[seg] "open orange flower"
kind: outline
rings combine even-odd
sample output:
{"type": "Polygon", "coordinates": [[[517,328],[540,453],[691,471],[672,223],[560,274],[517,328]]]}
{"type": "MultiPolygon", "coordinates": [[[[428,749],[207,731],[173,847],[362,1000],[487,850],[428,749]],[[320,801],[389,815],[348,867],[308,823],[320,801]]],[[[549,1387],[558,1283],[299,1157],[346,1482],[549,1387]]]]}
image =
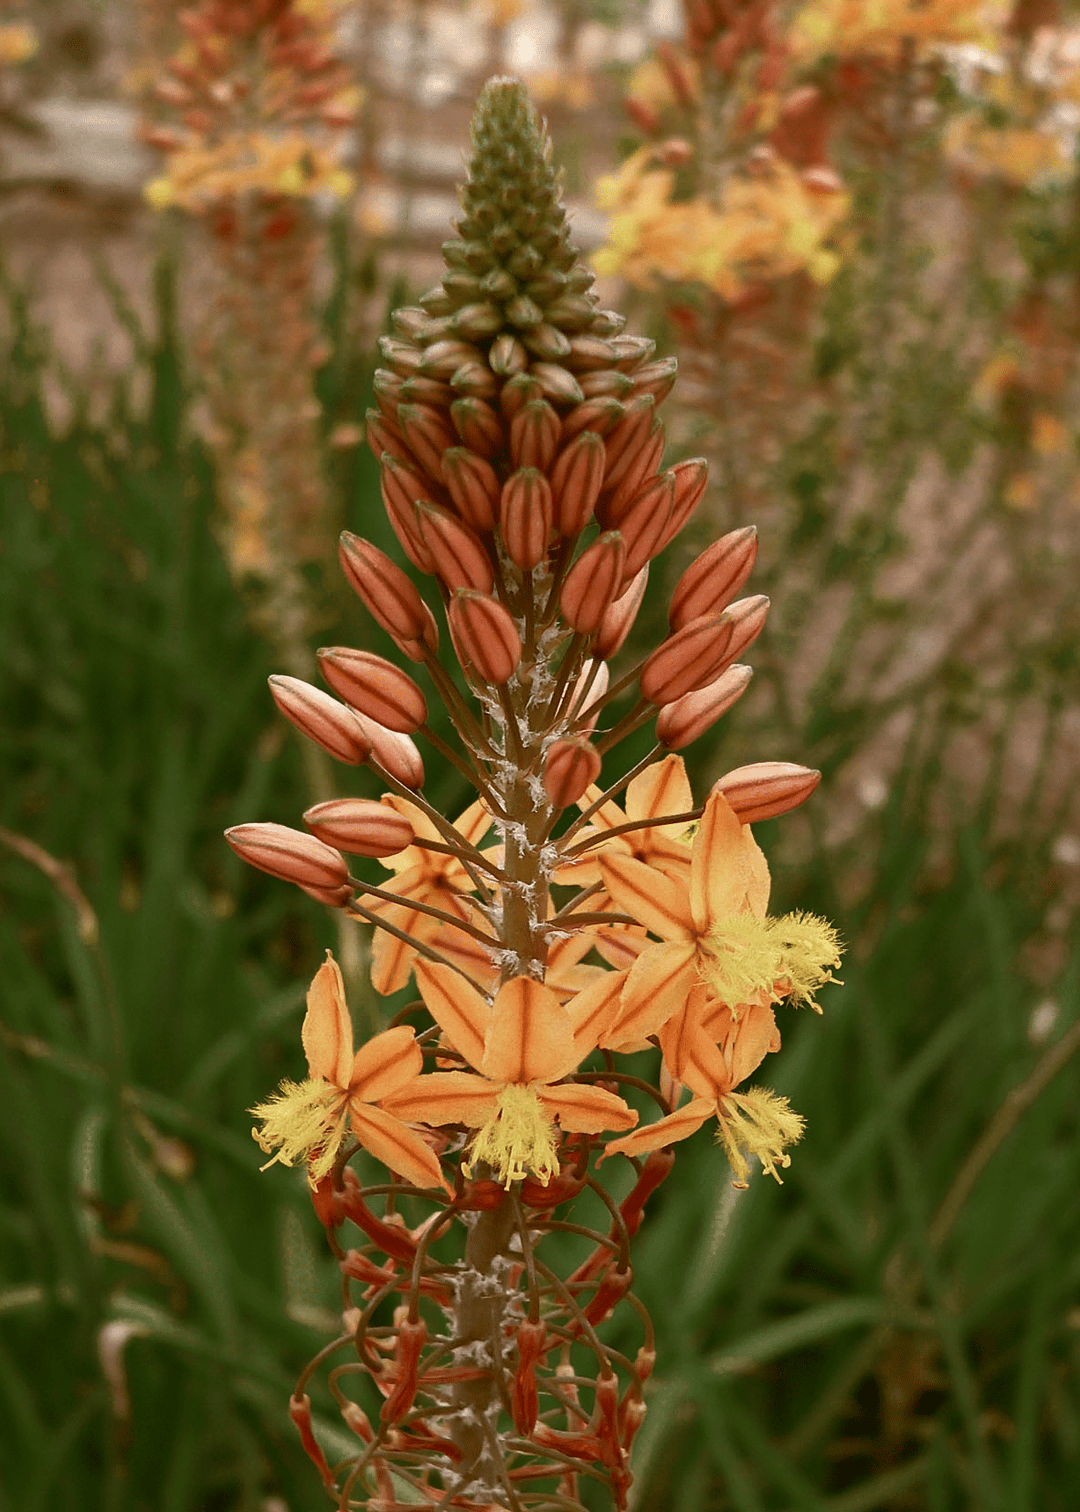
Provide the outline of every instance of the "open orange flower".
{"type": "Polygon", "coordinates": [[[506,1187],[532,1173],[545,1185],[558,1170],[555,1121],[566,1131],[590,1133],[633,1128],[638,1116],[620,1097],[600,1087],[563,1081],[589,1053],[618,1011],[621,977],[609,972],[563,1006],[554,992],[532,978],[516,977],[502,984],[491,1005],[453,970],[420,960],[416,964],[416,979],[427,1008],[442,1029],[449,1045],[480,1073],[449,1071],[420,1076],[385,1100],[388,1107],[405,1119],[416,1118],[432,1125],[462,1124],[478,1130],[470,1145],[468,1169],[483,1162],[506,1187]]]}
{"type": "Polygon", "coordinates": [[[331,1171],[349,1129],[375,1157],[415,1186],[447,1186],[437,1157],[415,1130],[379,1104],[419,1075],[424,1060],[412,1028],[401,1025],[378,1034],[354,1053],[351,1024],[340,970],[330,951],[309,988],[302,1038],[311,1076],[303,1083],[284,1081],[277,1095],[250,1110],[263,1124],[252,1134],[266,1153],[276,1152],[269,1164],[307,1159],[312,1184],[331,1171]]]}
{"type": "Polygon", "coordinates": [[[691,990],[685,1003],[660,1030],[659,1038],[666,1066],[673,1078],[696,1094],[687,1104],[661,1119],[607,1146],[601,1158],[619,1152],[633,1157],[681,1141],[696,1132],[711,1117],[717,1117],[720,1142],[724,1146],[738,1186],[745,1186],[750,1169],[746,1154],[757,1154],[765,1170],[779,1181],[776,1167],[790,1164],[785,1148],[800,1137],[804,1120],[790,1110],[786,1100],[763,1088],[751,1088],[741,1094],[734,1090],[780,1043],[772,1009],[763,1001],[747,1005],[738,1017],[727,1007],[710,1001],[706,987],[699,985],[691,990]]]}
{"type": "MultiPolygon", "coordinates": [[[[476,950],[462,933],[409,906],[409,899],[430,904],[469,922],[475,913],[469,895],[474,892],[473,883],[459,858],[412,844],[397,854],[381,861],[395,876],[385,886],[401,898],[401,904],[375,898],[365,899],[365,907],[403,932],[426,943],[452,936],[451,948],[474,954],[476,950]]],[[[371,975],[372,985],[382,995],[390,995],[407,984],[417,952],[410,944],[378,928],[373,939],[371,975]]],[[[380,801],[409,819],[417,839],[445,843],[443,836],[423,811],[407,800],[387,793],[380,801]]],[[[477,845],[491,825],[490,815],[478,800],[461,814],[453,825],[467,843],[477,845]]]]}
{"type": "Polygon", "coordinates": [[[684,1007],[693,988],[703,983],[712,1002],[730,1006],[736,1019],[746,1005],[789,997],[813,1005],[813,992],[832,977],[831,968],[839,964],[838,938],[829,923],[799,912],[775,919],[766,917],[770,880],[766,861],[749,828],[739,820],[721,793],[715,791],[707,802],[692,846],[689,876],[685,881],[665,874],[633,858],[605,851],[599,860],[605,886],[616,907],[642,924],[661,941],[644,948],[630,970],[623,993],[620,1017],[600,1042],[614,1048],[638,1046],[684,1007]]]}

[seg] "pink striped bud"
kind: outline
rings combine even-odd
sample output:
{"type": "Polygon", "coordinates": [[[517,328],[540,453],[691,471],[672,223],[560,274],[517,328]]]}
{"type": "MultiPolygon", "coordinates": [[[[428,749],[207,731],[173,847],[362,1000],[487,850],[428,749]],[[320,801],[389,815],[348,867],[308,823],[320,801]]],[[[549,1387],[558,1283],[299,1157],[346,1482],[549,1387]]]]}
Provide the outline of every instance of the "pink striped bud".
{"type": "Polygon", "coordinates": [[[694,458],[676,464],[669,470],[676,478],[676,490],[671,517],[657,550],[658,555],[679,534],[691,517],[706,489],[708,464],[704,458],[694,458]]]}
{"type": "Polygon", "coordinates": [[[666,705],[657,716],[656,731],[658,742],[671,751],[683,749],[708,730],[744,693],[753,675],[750,667],[736,663],[725,670],[715,681],[666,705]]]}
{"type": "Polygon", "coordinates": [[[551,488],[545,475],[535,467],[525,467],[513,473],[503,486],[500,499],[499,521],[503,542],[510,557],[522,570],[529,570],[545,558],[552,529],[553,507],[551,488]]]}
{"type": "Polygon", "coordinates": [[[573,439],[559,454],[551,470],[550,481],[554,505],[554,523],[559,534],[565,538],[573,538],[583,530],[593,513],[602,485],[606,456],[603,441],[594,431],[585,430],[573,439]]]}
{"type": "Polygon", "coordinates": [[[304,886],[300,889],[317,902],[325,906],[337,909],[346,907],[353,898],[353,890],[351,886],[344,884],[336,888],[317,888],[304,886]]]}
{"type": "Polygon", "coordinates": [[[663,474],[645,487],[636,497],[622,519],[619,527],[627,543],[627,557],[624,566],[623,584],[628,583],[646,563],[658,553],[660,541],[669,521],[674,498],[675,484],[670,474],[663,474]]]}
{"type": "Polygon", "coordinates": [[[497,413],[491,405],[482,399],[470,398],[455,401],[450,408],[451,418],[462,443],[481,457],[490,458],[503,448],[504,440],[503,432],[497,413]]]}
{"type": "Polygon", "coordinates": [[[402,402],[413,403],[435,409],[445,409],[456,396],[448,384],[430,377],[416,376],[404,381],[401,390],[402,402]]]}
{"type": "Polygon", "coordinates": [[[483,358],[482,352],[475,346],[455,339],[445,339],[431,343],[424,350],[419,363],[420,371],[429,377],[449,382],[462,364],[482,362],[483,358]]]}
{"type": "Polygon", "coordinates": [[[395,373],[404,378],[408,378],[418,371],[422,360],[422,353],[413,343],[388,336],[379,337],[378,345],[382,359],[395,373]]]}
{"type": "Polygon", "coordinates": [[[677,375],[677,359],[671,357],[654,361],[639,368],[632,375],[634,393],[648,393],[652,395],[657,406],[667,397],[674,385],[677,375]]]}
{"type": "Polygon", "coordinates": [[[535,467],[546,472],[555,455],[562,428],[558,414],[548,402],[541,398],[526,403],[513,419],[510,428],[510,457],[514,468],[535,467]]]}
{"type": "Polygon", "coordinates": [[[494,375],[489,366],[484,361],[464,363],[456,369],[450,381],[454,394],[458,397],[475,397],[486,400],[496,398],[498,394],[498,385],[494,375]]]}
{"type": "Polygon", "coordinates": [[[533,375],[538,382],[545,397],[556,402],[574,404],[582,402],[585,396],[577,380],[566,368],[554,363],[540,362],[535,364],[531,370],[533,375]]]}
{"type": "Polygon", "coordinates": [[[438,625],[429,607],[425,603],[423,607],[424,619],[424,631],[420,638],[405,637],[395,639],[400,650],[410,659],[416,662],[424,662],[427,658],[427,654],[437,652],[439,641],[438,625]]]}
{"type": "Polygon", "coordinates": [[[602,701],[608,689],[610,678],[607,662],[591,659],[586,661],[575,683],[569,706],[574,725],[579,734],[589,734],[594,730],[600,716],[602,701]],[[577,710],[578,701],[585,698],[584,709],[577,710]]]}
{"type": "Polygon", "coordinates": [[[347,580],[379,625],[398,640],[428,641],[434,626],[434,638],[430,640],[430,649],[437,650],[438,634],[433,618],[410,579],[392,560],[371,543],[344,531],[340,537],[339,559],[347,580]]]}
{"type": "Polygon", "coordinates": [[[569,411],[563,418],[563,439],[567,441],[586,430],[590,430],[602,436],[608,435],[622,420],[624,413],[624,405],[612,396],[599,396],[588,400],[569,411]]]}
{"type": "Polygon", "coordinates": [[[225,838],[232,848],[244,861],[272,875],[305,888],[330,890],[347,884],[348,868],[342,856],[317,838],[276,823],[250,823],[232,827],[225,832],[225,838]]]}
{"type": "Polygon", "coordinates": [[[770,599],[764,595],[758,595],[733,602],[724,612],[724,618],[731,622],[733,634],[726,652],[729,660],[739,656],[754,642],[763,629],[770,605],[770,599]]]}
{"type": "Polygon", "coordinates": [[[459,654],[463,653],[466,663],[488,682],[499,685],[505,683],[516,669],[521,659],[522,649],[519,633],[511,615],[498,600],[487,595],[467,590],[458,590],[451,598],[448,610],[448,618],[459,654]]]}
{"type": "Polygon", "coordinates": [[[500,492],[499,480],[490,463],[465,447],[453,447],[443,455],[443,476],[453,503],[466,523],[477,532],[490,532],[494,527],[500,492]]]}
{"type": "Polygon", "coordinates": [[[411,844],[414,838],[414,831],[408,820],[385,804],[371,800],[346,798],[332,800],[315,805],[303,813],[304,821],[319,839],[348,853],[370,857],[385,857],[397,854],[411,844]]]}
{"type": "Polygon", "coordinates": [[[683,573],[673,591],[669,611],[669,625],[675,631],[692,619],[723,612],[752,572],[758,549],[756,526],[746,526],[723,535],[697,557],[683,573]]]}
{"type": "Polygon", "coordinates": [[[480,538],[465,524],[447,510],[423,499],[415,506],[420,532],[436,572],[451,589],[470,588],[489,593],[494,585],[494,574],[490,558],[480,538]]]}
{"type": "Polygon", "coordinates": [[[389,729],[410,734],[426,723],[427,707],[423,693],[413,680],[393,663],[372,653],[347,647],[320,648],[318,655],[321,671],[328,684],[355,710],[389,729]]]}
{"type": "Polygon", "coordinates": [[[406,442],[422,468],[437,480],[442,476],[442,453],[454,444],[454,439],[440,411],[427,405],[413,404],[401,404],[398,410],[398,420],[406,442]]]}
{"type": "Polygon", "coordinates": [[[358,711],[355,716],[371,744],[371,754],[368,760],[375,762],[400,784],[413,791],[419,790],[424,784],[425,776],[423,761],[415,744],[408,735],[391,730],[358,711]]]}
{"type": "Polygon", "coordinates": [[[633,625],[642,602],[647,585],[649,570],[647,564],[641,570],[627,589],[609,608],[601,622],[593,650],[593,656],[606,662],[615,656],[622,647],[633,625]]]}
{"type": "Polygon", "coordinates": [[[415,505],[416,499],[425,496],[423,480],[409,468],[391,456],[384,456],[382,466],[382,496],[388,519],[405,553],[414,566],[425,573],[432,573],[434,568],[431,556],[420,532],[415,505]]]}
{"type": "Polygon", "coordinates": [[[608,522],[613,522],[625,512],[648,482],[655,474],[661,460],[665,445],[665,437],[663,425],[657,421],[640,447],[632,452],[628,451],[619,456],[614,467],[605,476],[606,501],[601,511],[608,522]]]}
{"type": "Polygon", "coordinates": [[[627,547],[619,531],[609,531],[599,537],[585,549],[566,575],[559,598],[560,611],[567,622],[577,633],[590,636],[596,633],[607,611],[615,600],[623,577],[627,547]]]}
{"type": "Polygon", "coordinates": [[[374,409],[369,409],[365,415],[365,436],[371,451],[377,459],[382,459],[387,453],[402,462],[410,462],[412,459],[399,428],[395,423],[374,409]]]}
{"type": "Polygon", "coordinates": [[[553,806],[559,810],[575,803],[597,779],[601,770],[601,756],[585,737],[572,737],[552,742],[546,753],[543,776],[544,788],[553,806]]]}
{"type": "Polygon", "coordinates": [[[268,679],[271,693],[278,708],[293,725],[337,760],[354,765],[364,764],[370,754],[370,744],[352,711],[319,689],[297,678],[275,674],[268,679]]]}
{"type": "Polygon", "coordinates": [[[542,398],[542,390],[539,382],[530,372],[524,371],[514,375],[503,386],[499,395],[499,406],[504,419],[508,423],[512,422],[526,404],[542,398]]]}
{"type": "Polygon", "coordinates": [[[396,413],[398,404],[403,401],[401,391],[404,381],[400,376],[384,369],[376,370],[373,381],[373,390],[377,406],[383,418],[389,420],[396,429],[396,413]]]}
{"type": "Polygon", "coordinates": [[[650,702],[662,706],[673,702],[687,693],[704,687],[717,676],[724,666],[733,632],[729,617],[723,615],[694,621],[667,639],[646,661],[639,676],[642,695],[650,702]]]}
{"type": "Polygon", "coordinates": [[[741,822],[745,824],[758,822],[793,810],[808,799],[820,783],[822,773],[797,764],[782,762],[761,762],[737,768],[718,779],[711,791],[721,792],[741,822]]]}
{"type": "Polygon", "coordinates": [[[651,395],[640,395],[625,405],[623,417],[608,435],[605,442],[606,460],[604,490],[608,493],[616,487],[649,439],[655,420],[655,406],[651,395]]]}

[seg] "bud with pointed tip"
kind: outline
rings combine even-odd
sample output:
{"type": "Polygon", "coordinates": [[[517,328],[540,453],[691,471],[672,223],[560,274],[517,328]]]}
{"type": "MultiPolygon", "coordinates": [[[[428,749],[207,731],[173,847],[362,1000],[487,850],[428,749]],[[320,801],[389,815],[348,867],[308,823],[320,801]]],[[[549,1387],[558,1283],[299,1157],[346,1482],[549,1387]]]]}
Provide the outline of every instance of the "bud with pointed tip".
{"type": "Polygon", "coordinates": [[[643,665],[640,677],[641,695],[650,702],[661,706],[669,704],[687,693],[703,687],[715,678],[723,668],[733,634],[731,622],[726,615],[697,619],[665,640],[643,665]]]}
{"type": "Polygon", "coordinates": [[[392,456],[384,455],[381,472],[382,496],[388,519],[402,547],[409,559],[421,572],[430,573],[434,571],[431,556],[420,532],[415,505],[417,499],[425,497],[428,491],[420,476],[392,456]]]}
{"type": "Polygon", "coordinates": [[[706,548],[685,570],[673,590],[669,610],[669,626],[676,631],[693,618],[722,612],[731,602],[751,573],[757,554],[757,534],[755,526],[745,526],[726,534],[706,548]]]}
{"type": "Polygon", "coordinates": [[[308,889],[334,890],[348,884],[348,868],[342,856],[319,839],[276,823],[251,823],[232,827],[225,832],[225,838],[235,852],[247,863],[270,874],[308,889]]]}
{"type": "Polygon", "coordinates": [[[269,678],[271,693],[278,708],[293,725],[337,760],[353,765],[363,764],[370,756],[370,744],[354,713],[347,707],[319,689],[297,678],[283,675],[274,675],[269,678]]]}
{"type": "Polygon", "coordinates": [[[548,748],[545,759],[543,781],[546,793],[555,808],[562,809],[574,804],[596,780],[600,773],[602,764],[600,755],[583,735],[554,741],[548,748]]]}
{"type": "Polygon", "coordinates": [[[490,458],[503,448],[504,440],[503,431],[496,411],[486,400],[471,397],[455,401],[450,408],[451,419],[462,443],[480,456],[490,458]]]}
{"type": "Polygon", "coordinates": [[[735,769],[718,779],[711,791],[722,793],[732,809],[743,824],[755,823],[793,810],[808,799],[820,783],[821,772],[797,764],[772,761],[751,764],[735,769]]]}
{"type": "Polygon", "coordinates": [[[650,441],[654,423],[655,404],[651,395],[640,395],[625,405],[623,417],[607,436],[605,441],[606,459],[604,491],[609,494],[619,483],[650,441]]]}
{"type": "Polygon", "coordinates": [[[507,681],[520,663],[522,651],[520,636],[511,615],[497,599],[474,591],[460,590],[450,598],[448,617],[457,647],[480,676],[492,684],[501,685],[507,681]]]}
{"type": "Polygon", "coordinates": [[[554,525],[563,538],[573,538],[582,531],[592,516],[602,486],[606,455],[602,438],[594,431],[584,430],[560,451],[550,472],[550,481],[554,505],[554,525]]]}
{"type": "Polygon", "coordinates": [[[590,659],[585,661],[581,672],[576,680],[568,707],[573,720],[574,730],[579,734],[589,734],[594,730],[600,717],[602,701],[608,689],[610,678],[609,668],[606,662],[590,659]],[[575,712],[578,702],[584,697],[588,699],[580,712],[575,712]]]}
{"type": "Polygon", "coordinates": [[[389,729],[408,734],[420,728],[427,721],[427,706],[423,693],[412,679],[393,663],[372,653],[347,647],[320,648],[318,655],[321,671],[328,684],[355,710],[389,729]]]}
{"type": "Polygon", "coordinates": [[[633,373],[632,382],[634,393],[650,393],[658,406],[671,391],[677,378],[677,358],[669,357],[646,364],[633,373]]]}
{"type": "Polygon", "coordinates": [[[546,471],[555,455],[562,427],[557,413],[546,400],[536,399],[524,405],[511,421],[509,446],[512,465],[516,468],[533,467],[546,471]]]}
{"type": "Polygon", "coordinates": [[[438,631],[432,616],[415,586],[400,567],[370,542],[344,531],[340,537],[339,558],[346,578],[380,626],[397,640],[429,642],[433,652],[438,647],[438,631]]]}
{"type": "Polygon", "coordinates": [[[708,463],[702,458],[694,458],[675,464],[669,471],[675,476],[676,488],[671,517],[657,549],[657,554],[665,549],[687,524],[704,493],[707,482],[708,463]]]}
{"type": "Polygon", "coordinates": [[[624,570],[623,584],[628,583],[646,563],[658,553],[660,541],[670,519],[676,483],[668,473],[654,479],[636,497],[620,522],[619,527],[627,544],[627,555],[624,570]]]}
{"type": "Polygon", "coordinates": [[[610,531],[600,536],[583,551],[567,574],[560,593],[559,606],[564,619],[577,633],[590,636],[596,633],[607,611],[614,601],[623,578],[627,547],[619,531],[610,531]]]}
{"type": "Polygon", "coordinates": [[[724,610],[724,617],[732,624],[732,636],[727,653],[729,659],[739,656],[755,641],[763,629],[770,605],[770,599],[764,595],[756,595],[732,603],[724,610]]]}
{"type": "Polygon", "coordinates": [[[664,427],[657,421],[641,446],[631,457],[619,457],[614,478],[610,474],[605,477],[605,488],[608,492],[601,511],[607,523],[614,523],[632,504],[642,490],[655,475],[663,454],[665,443],[664,427]]]}
{"type": "Polygon", "coordinates": [[[466,523],[477,532],[489,532],[494,528],[500,491],[499,479],[488,461],[464,446],[450,448],[443,456],[443,476],[453,503],[466,523]]]}
{"type": "Polygon", "coordinates": [[[385,455],[390,455],[405,464],[413,460],[399,428],[394,422],[377,410],[369,409],[365,415],[365,434],[367,442],[373,454],[380,459],[385,455]]]}
{"type": "Polygon", "coordinates": [[[534,567],[546,556],[553,523],[553,505],[551,488],[545,475],[535,467],[525,467],[513,473],[503,486],[500,498],[499,520],[501,533],[507,552],[516,565],[526,571],[534,567]]]}
{"type": "Polygon", "coordinates": [[[649,569],[647,563],[619,598],[610,606],[601,622],[593,650],[594,657],[606,662],[615,656],[622,647],[633,625],[642,603],[648,580],[649,569]]]}
{"type": "Polygon", "coordinates": [[[624,419],[624,405],[612,396],[603,395],[586,401],[570,411],[563,418],[563,439],[567,441],[587,429],[605,437],[624,419]]]}
{"type": "Polygon", "coordinates": [[[422,499],[416,506],[416,514],[422,539],[431,559],[434,570],[450,589],[469,588],[490,593],[494,586],[494,572],[489,555],[478,535],[449,511],[422,499]]]}
{"type": "Polygon", "coordinates": [[[730,666],[714,681],[666,705],[657,716],[656,733],[658,742],[671,752],[683,749],[707,731],[744,693],[753,675],[751,667],[736,663],[730,666]]]}
{"type": "Polygon", "coordinates": [[[422,468],[434,478],[439,479],[442,474],[442,453],[454,444],[454,439],[441,412],[427,405],[415,404],[401,404],[398,410],[398,421],[406,442],[422,468]]]}
{"type": "Polygon", "coordinates": [[[372,800],[345,798],[327,801],[313,806],[303,813],[304,821],[319,840],[351,854],[380,858],[398,854],[415,839],[413,828],[406,817],[385,804],[372,800]]]}
{"type": "Polygon", "coordinates": [[[370,743],[371,749],[369,760],[376,763],[402,786],[415,792],[423,787],[425,776],[424,765],[416,745],[408,735],[394,731],[358,711],[355,716],[370,743]]]}

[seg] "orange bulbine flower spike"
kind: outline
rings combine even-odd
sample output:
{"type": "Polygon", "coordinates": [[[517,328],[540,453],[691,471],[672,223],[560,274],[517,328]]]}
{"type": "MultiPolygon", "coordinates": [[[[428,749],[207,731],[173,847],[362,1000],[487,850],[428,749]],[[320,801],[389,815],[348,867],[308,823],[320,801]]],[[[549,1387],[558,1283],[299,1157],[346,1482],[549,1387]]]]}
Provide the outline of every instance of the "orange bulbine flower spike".
{"type": "Polygon", "coordinates": [[[766,917],[770,883],[766,860],[747,826],[741,824],[722,793],[714,792],[707,801],[692,848],[689,879],[670,878],[630,857],[607,851],[600,856],[601,875],[614,904],[661,939],[643,950],[632,967],[624,990],[622,1014],[602,1043],[609,1045],[637,1044],[660,1029],[685,1004],[691,990],[701,980],[713,1000],[733,1007],[758,1000],[775,1001],[786,995],[813,1005],[813,992],[829,979],[840,958],[836,933],[824,920],[800,913],[772,919],[766,917]]]}
{"type": "Polygon", "coordinates": [[[478,1129],[470,1147],[466,1174],[483,1162],[506,1187],[531,1173],[546,1184],[559,1169],[554,1123],[557,1119],[564,1131],[590,1133],[634,1127],[638,1115],[618,1096],[600,1087],[563,1081],[592,1050],[617,1008],[617,982],[598,981],[563,1006],[554,993],[532,978],[516,977],[503,984],[490,1005],[454,971],[419,959],[414,970],[425,1004],[451,1044],[480,1074],[454,1071],[422,1075],[395,1093],[388,1103],[400,1116],[436,1125],[459,1123],[478,1129]]]}
{"type": "MultiPolygon", "coordinates": [[[[439,929],[439,922],[408,906],[410,899],[431,904],[466,921],[472,912],[466,898],[474,886],[461,862],[456,857],[410,845],[383,863],[396,875],[384,885],[401,899],[401,904],[370,897],[364,905],[373,913],[419,941],[429,943],[439,929]]],[[[372,946],[371,983],[380,994],[388,995],[407,985],[416,953],[412,946],[385,931],[377,929],[372,946]]],[[[443,837],[423,811],[409,801],[387,793],[381,801],[388,809],[409,821],[416,839],[444,843],[443,837]]],[[[477,846],[490,827],[492,819],[478,800],[461,814],[453,825],[466,843],[477,846]]]]}
{"type": "Polygon", "coordinates": [[[310,1074],[304,1083],[283,1082],[277,1095],[250,1110],[263,1125],[252,1133],[271,1161],[291,1165],[300,1158],[308,1160],[309,1180],[316,1182],[333,1168],[349,1127],[365,1148],[405,1180],[421,1187],[441,1186],[449,1190],[436,1157],[418,1133],[378,1104],[412,1081],[423,1067],[422,1055],[411,1028],[401,1026],[382,1032],[353,1053],[352,1029],[340,971],[329,951],[309,990],[302,1037],[310,1074]]]}

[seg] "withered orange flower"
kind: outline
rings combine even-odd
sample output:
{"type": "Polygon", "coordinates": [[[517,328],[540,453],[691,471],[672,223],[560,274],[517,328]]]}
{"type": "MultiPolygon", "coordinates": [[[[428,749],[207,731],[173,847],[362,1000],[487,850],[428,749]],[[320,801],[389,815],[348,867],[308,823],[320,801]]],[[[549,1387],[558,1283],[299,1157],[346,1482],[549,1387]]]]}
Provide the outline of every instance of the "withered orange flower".
{"type": "Polygon", "coordinates": [[[577,1068],[617,1013],[621,976],[609,972],[564,1005],[550,989],[530,977],[515,977],[503,984],[490,1004],[452,969],[419,959],[415,976],[425,1003],[451,1047],[479,1072],[449,1071],[420,1076],[386,1099],[387,1106],[400,1116],[433,1125],[462,1124],[478,1130],[469,1148],[469,1169],[485,1163],[505,1186],[530,1174],[546,1184],[558,1170],[555,1122],[565,1131],[590,1133],[633,1128],[638,1116],[620,1097],[600,1087],[562,1080],[577,1068]]]}
{"type": "Polygon", "coordinates": [[[304,1083],[283,1082],[277,1095],[249,1110],[263,1123],[252,1135],[274,1162],[291,1165],[299,1159],[307,1159],[312,1184],[329,1173],[335,1163],[349,1127],[364,1147],[397,1174],[419,1187],[447,1186],[437,1157],[415,1130],[379,1104],[417,1077],[424,1061],[412,1028],[399,1025],[376,1035],[354,1053],[351,1022],[339,967],[329,951],[309,989],[302,1038],[310,1074],[304,1083]]]}

